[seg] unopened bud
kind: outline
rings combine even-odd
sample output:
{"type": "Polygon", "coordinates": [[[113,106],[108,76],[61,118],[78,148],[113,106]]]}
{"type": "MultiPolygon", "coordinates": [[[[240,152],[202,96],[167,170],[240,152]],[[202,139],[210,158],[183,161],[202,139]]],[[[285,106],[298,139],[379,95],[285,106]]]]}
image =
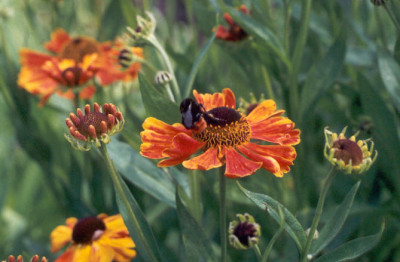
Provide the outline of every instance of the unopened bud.
{"type": "Polygon", "coordinates": [[[154,83],[157,85],[164,85],[168,83],[173,80],[173,77],[169,72],[165,71],[158,71],[154,79],[154,83]]]}

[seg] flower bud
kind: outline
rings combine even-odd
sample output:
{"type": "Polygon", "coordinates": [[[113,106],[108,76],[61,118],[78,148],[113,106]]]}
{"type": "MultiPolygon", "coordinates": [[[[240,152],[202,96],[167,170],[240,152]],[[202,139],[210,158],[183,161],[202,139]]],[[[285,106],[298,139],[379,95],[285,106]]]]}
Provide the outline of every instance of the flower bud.
{"type": "Polygon", "coordinates": [[[157,85],[165,85],[173,80],[173,77],[169,72],[165,71],[158,71],[154,79],[154,83],[157,85]]]}
{"type": "Polygon", "coordinates": [[[253,217],[246,213],[244,214],[238,214],[236,215],[239,221],[235,220],[230,222],[228,231],[229,235],[229,243],[234,247],[238,249],[247,249],[252,247],[259,242],[259,238],[261,234],[260,225],[256,223],[253,217]]]}
{"type": "Polygon", "coordinates": [[[127,29],[132,38],[134,43],[132,44],[141,44],[146,43],[149,38],[153,35],[156,27],[156,21],[154,17],[150,12],[146,12],[146,16],[147,17],[137,16],[137,27],[135,30],[129,27],[127,29]]]}

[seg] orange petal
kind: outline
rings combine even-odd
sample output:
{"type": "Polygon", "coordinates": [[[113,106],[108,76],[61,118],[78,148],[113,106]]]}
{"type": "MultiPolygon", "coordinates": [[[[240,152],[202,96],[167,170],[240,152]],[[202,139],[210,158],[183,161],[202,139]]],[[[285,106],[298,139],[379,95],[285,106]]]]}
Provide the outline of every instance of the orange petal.
{"type": "Polygon", "coordinates": [[[82,99],[89,99],[93,97],[93,96],[96,92],[96,87],[92,85],[90,85],[85,87],[84,87],[79,94],[79,98],[82,99]]]}
{"type": "Polygon", "coordinates": [[[200,155],[189,160],[185,161],[182,163],[185,168],[192,169],[208,170],[210,169],[219,167],[223,165],[223,164],[217,155],[218,150],[215,148],[209,148],[207,151],[200,155]]]}
{"type": "Polygon", "coordinates": [[[173,139],[172,145],[164,150],[163,151],[161,156],[169,158],[158,163],[158,167],[165,167],[180,164],[203,146],[203,143],[201,143],[184,133],[179,133],[181,134],[176,135],[173,139]]]}
{"type": "Polygon", "coordinates": [[[24,66],[34,67],[38,67],[42,66],[45,62],[54,57],[43,53],[31,50],[26,48],[22,48],[19,53],[20,57],[20,63],[24,66]]]}
{"type": "Polygon", "coordinates": [[[50,235],[51,243],[51,251],[54,253],[58,252],[65,245],[72,240],[72,232],[73,228],[77,222],[78,220],[75,218],[71,217],[71,218],[66,219],[66,225],[57,226],[51,233],[50,235]]]}
{"type": "Polygon", "coordinates": [[[199,94],[196,90],[193,90],[193,94],[198,103],[201,103],[205,107],[207,111],[217,107],[226,107],[235,108],[235,97],[233,93],[229,88],[225,88],[221,93],[208,94],[210,93],[203,94],[199,94]]]}
{"type": "Polygon", "coordinates": [[[259,122],[271,117],[272,113],[275,116],[284,113],[284,111],[280,110],[275,113],[274,113],[276,109],[276,104],[273,100],[269,99],[264,101],[251,111],[251,112],[247,117],[248,122],[251,123],[259,122]]]}
{"type": "Polygon", "coordinates": [[[57,262],[68,262],[75,261],[74,258],[76,247],[77,246],[71,246],[59,257],[54,261],[57,262]]]}
{"type": "Polygon", "coordinates": [[[283,173],[281,172],[279,163],[272,157],[268,156],[264,156],[256,153],[251,150],[250,150],[244,146],[238,148],[240,152],[252,160],[258,162],[262,162],[262,167],[267,170],[274,174],[275,176],[282,177],[283,173]]]}
{"type": "Polygon", "coordinates": [[[237,152],[236,149],[232,148],[226,148],[225,151],[226,168],[225,172],[225,176],[229,177],[230,178],[237,178],[246,176],[251,175],[262,166],[263,162],[255,162],[247,159],[237,152]]]}
{"type": "Polygon", "coordinates": [[[51,40],[44,45],[46,49],[52,52],[57,53],[61,52],[64,47],[71,39],[71,38],[67,32],[60,28],[59,28],[51,34],[51,40]]]}
{"type": "Polygon", "coordinates": [[[252,131],[251,138],[270,142],[282,145],[297,145],[300,141],[300,130],[294,128],[295,124],[288,118],[279,116],[274,116],[276,117],[269,118],[259,122],[250,123],[251,131],[252,131]]]}

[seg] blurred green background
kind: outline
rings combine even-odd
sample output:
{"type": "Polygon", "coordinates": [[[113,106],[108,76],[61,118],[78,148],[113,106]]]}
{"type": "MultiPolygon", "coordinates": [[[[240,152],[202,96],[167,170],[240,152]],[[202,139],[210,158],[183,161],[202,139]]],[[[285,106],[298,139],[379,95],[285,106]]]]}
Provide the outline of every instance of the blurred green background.
{"type": "MultiPolygon", "coordinates": [[[[375,6],[368,0],[312,1],[310,20],[304,31],[301,30],[302,7],[306,1],[286,0],[225,1],[228,10],[215,0],[141,0],[0,0],[0,109],[1,121],[0,146],[0,260],[11,254],[29,256],[38,254],[55,260],[56,255],[50,253],[49,233],[69,216],[82,217],[101,213],[118,214],[111,185],[105,166],[96,149],[85,153],[71,149],[63,134],[68,131],[63,120],[76,109],[70,101],[54,96],[44,108],[38,108],[39,99],[16,85],[20,67],[18,50],[23,47],[44,51],[43,43],[49,41],[51,32],[58,28],[63,28],[72,35],[86,35],[101,41],[112,40],[126,32],[126,26],[136,27],[136,16],[150,10],[157,19],[156,35],[173,62],[181,93],[188,93],[185,87],[193,64],[210,37],[217,22],[225,24],[221,14],[244,3],[252,13],[249,21],[240,14],[232,15],[250,36],[241,42],[213,41],[199,66],[193,87],[201,92],[217,92],[229,86],[237,97],[249,101],[251,92],[259,99],[262,93],[267,98],[273,98],[301,130],[301,144],[296,147],[298,155],[291,172],[280,180],[264,170],[240,181],[249,190],[270,195],[282,203],[297,216],[305,228],[309,227],[318,198],[321,182],[331,166],[323,156],[324,139],[323,130],[326,125],[338,133],[348,125],[348,136],[360,130],[360,138],[372,138],[379,153],[377,162],[362,176],[339,175],[334,182],[328,197],[322,223],[335,209],[359,178],[362,183],[349,217],[341,232],[329,246],[328,251],[347,240],[376,233],[383,219],[386,219],[386,229],[378,246],[357,261],[400,261],[399,243],[400,163],[399,119],[400,105],[400,47],[399,32],[389,15],[400,21],[400,5],[396,0],[387,1],[386,8],[375,6]]],[[[132,191],[143,210],[154,232],[165,261],[177,261],[181,259],[182,242],[175,208],[144,192],[142,187],[129,183],[132,191]]],[[[127,120],[126,127],[119,138],[139,150],[141,125],[148,115],[143,104],[138,82],[128,84],[118,83],[98,91],[92,102],[111,102],[118,106],[127,120]]],[[[277,228],[276,222],[246,198],[238,189],[234,180],[227,180],[228,221],[234,219],[236,213],[251,213],[262,227],[262,240],[260,246],[265,246],[277,228]]],[[[219,240],[218,226],[217,171],[198,172],[203,203],[202,226],[215,247],[219,240]]],[[[296,261],[298,255],[294,242],[284,233],[279,239],[271,255],[272,261],[296,261]]],[[[253,251],[239,251],[227,247],[232,261],[255,261],[253,251]]],[[[157,58],[154,48],[144,47],[145,59],[159,70],[164,69],[157,58]]],[[[155,74],[149,67],[143,66],[142,74],[152,82],[155,74]]],[[[180,114],[178,110],[173,118],[179,121],[180,114]]],[[[192,173],[179,167],[180,171],[187,174],[192,173]]],[[[88,101],[79,101],[80,108],[88,101]]]]}

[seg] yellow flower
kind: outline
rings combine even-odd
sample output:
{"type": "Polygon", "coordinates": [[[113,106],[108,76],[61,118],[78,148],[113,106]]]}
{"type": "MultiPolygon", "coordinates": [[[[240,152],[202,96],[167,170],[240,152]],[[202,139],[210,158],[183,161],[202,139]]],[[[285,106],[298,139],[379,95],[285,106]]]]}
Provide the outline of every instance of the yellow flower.
{"type": "Polygon", "coordinates": [[[56,253],[69,242],[70,244],[66,251],[54,262],[93,262],[97,261],[106,262],[116,261],[121,262],[129,261],[136,256],[135,245],[133,241],[130,237],[121,215],[108,216],[104,214],[101,214],[96,217],[88,217],[78,220],[77,218],[71,217],[66,220],[66,225],[61,225],[55,228],[50,235],[51,241],[51,252],[56,253]]]}
{"type": "Polygon", "coordinates": [[[358,135],[358,132],[352,136],[348,140],[345,135],[347,128],[346,126],[339,135],[330,131],[326,127],[324,131],[325,135],[325,145],[324,154],[327,159],[340,170],[342,170],[348,174],[360,174],[368,170],[375,161],[378,155],[376,149],[374,152],[374,145],[373,141],[369,139],[365,140],[356,140],[356,136],[358,135]],[[368,142],[370,142],[370,146],[368,146],[368,142]]]}

